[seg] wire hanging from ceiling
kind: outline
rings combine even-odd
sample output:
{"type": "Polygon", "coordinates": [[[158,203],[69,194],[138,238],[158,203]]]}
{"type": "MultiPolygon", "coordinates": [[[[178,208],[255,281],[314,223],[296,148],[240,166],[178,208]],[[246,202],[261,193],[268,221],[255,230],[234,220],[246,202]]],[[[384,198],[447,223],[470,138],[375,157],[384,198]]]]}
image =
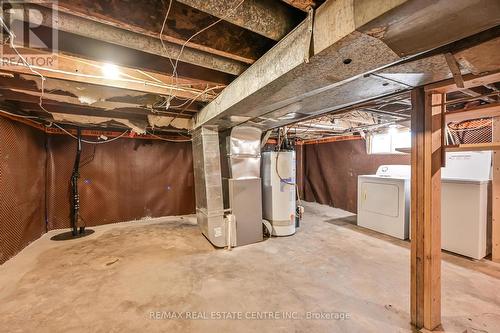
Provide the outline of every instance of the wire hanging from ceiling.
{"type": "MultiPolygon", "coordinates": [[[[193,38],[224,20],[231,15],[246,1],[241,0],[236,6],[232,8],[222,17],[205,27],[201,29],[188,38],[182,45],[174,62],[168,56],[169,61],[172,66],[172,76],[173,84],[168,85],[156,78],[141,72],[153,79],[157,83],[149,83],[144,80],[136,80],[136,78],[128,79],[122,78],[123,81],[135,82],[140,81],[141,83],[161,86],[170,89],[169,96],[162,106],[164,106],[168,109],[172,100],[177,97],[173,90],[180,90],[178,80],[178,74],[177,69],[180,58],[186,46],[193,38]]],[[[21,60],[22,62],[31,72],[40,77],[41,81],[40,87],[41,93],[39,99],[39,106],[45,113],[52,114],[43,105],[43,101],[45,90],[45,76],[33,68],[33,67],[21,54],[14,43],[15,35],[6,24],[2,16],[0,16],[0,21],[2,26],[7,32],[9,36],[9,42],[10,46],[21,60]]],[[[184,109],[173,117],[169,125],[201,96],[207,92],[223,88],[224,86],[207,87],[205,90],[200,91],[195,97],[188,99],[177,107],[184,107],[184,109]]],[[[168,16],[171,10],[173,0],[169,0],[169,3],[159,36],[163,49],[167,55],[168,51],[163,40],[163,33],[167,24],[168,16]]],[[[47,68],[36,66],[36,69],[49,70],[61,73],[79,76],[83,77],[88,75],[47,68]]],[[[69,135],[74,136],[55,123],[52,124],[60,128],[69,135]]],[[[89,141],[88,143],[105,143],[103,142],[95,142],[89,141]]],[[[97,76],[89,75],[93,77],[99,77],[97,76]]]]}
{"type": "MultiPolygon", "coordinates": [[[[174,80],[178,80],[178,74],[177,69],[180,58],[187,44],[195,37],[201,33],[209,29],[227,18],[234,13],[234,11],[240,7],[246,0],[241,0],[236,6],[232,8],[222,17],[205,27],[201,29],[188,38],[182,45],[176,58],[174,64],[171,58],[167,56],[172,66],[172,77],[174,80]]],[[[166,54],[168,54],[168,51],[163,41],[163,35],[171,8],[173,0],[169,0],[169,4],[163,23],[161,30],[159,35],[162,46],[166,54]]],[[[169,106],[172,99],[176,97],[172,90],[169,99],[166,105],[169,106]]],[[[203,94],[201,94],[195,98],[197,98],[203,94]]]]}
{"type": "MultiPolygon", "coordinates": [[[[129,132],[129,130],[127,130],[123,132],[123,133],[116,137],[105,141],[92,141],[81,139],[82,142],[90,144],[100,144],[109,143],[119,139],[129,132]]],[[[78,140],[78,137],[77,137],[70,132],[65,129],[61,126],[56,123],[51,123],[51,125],[53,125],[60,129],[61,130],[71,137],[77,140],[78,140]]]]}
{"type": "Polygon", "coordinates": [[[8,38],[9,40],[9,44],[10,46],[21,60],[24,65],[32,72],[41,78],[41,94],[39,98],[39,105],[42,110],[50,114],[43,106],[44,85],[46,78],[40,73],[32,68],[32,67],[29,63],[20,53],[14,43],[15,35],[10,29],[5,22],[3,16],[0,16],[0,20],[1,26],[5,29],[9,36],[8,38]]]}

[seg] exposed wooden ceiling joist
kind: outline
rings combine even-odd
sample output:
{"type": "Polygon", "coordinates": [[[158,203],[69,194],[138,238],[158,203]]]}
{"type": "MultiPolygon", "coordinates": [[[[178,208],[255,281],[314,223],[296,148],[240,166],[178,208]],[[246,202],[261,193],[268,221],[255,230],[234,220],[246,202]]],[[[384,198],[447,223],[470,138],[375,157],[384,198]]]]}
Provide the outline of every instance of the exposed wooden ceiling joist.
{"type": "Polygon", "coordinates": [[[484,96],[484,98],[481,93],[477,92],[474,88],[469,88],[471,89],[465,89],[459,90],[464,94],[473,97],[480,97],[481,100],[487,103],[492,103],[496,102],[496,100],[488,96],[484,96]]]}
{"type": "MultiPolygon", "coordinates": [[[[13,50],[4,49],[11,57],[2,65],[0,88],[0,104],[16,105],[16,113],[27,112],[53,121],[107,126],[118,123],[140,134],[150,127],[186,129],[192,126],[192,116],[206,103],[214,99],[224,87],[275,44],[273,40],[223,19],[174,0],[146,0],[141,2],[120,0],[60,0],[55,7],[44,0],[35,0],[28,3],[16,4],[10,13],[9,21],[18,19],[30,24],[34,13],[37,21],[35,35],[49,46],[44,52],[34,50],[21,38],[12,38],[25,58],[50,59],[50,63],[38,64],[29,60],[31,67],[21,63],[13,50]],[[106,75],[105,70],[110,65],[119,75],[106,75]],[[59,45],[52,44],[54,31],[59,45]],[[179,66],[179,71],[173,71],[173,63],[179,66]],[[135,60],[130,60],[130,52],[135,56],[135,60]]],[[[262,24],[274,24],[273,33],[283,28],[283,24],[289,24],[285,35],[304,15],[284,4],[272,5],[262,0],[246,0],[246,5],[261,3],[260,9],[279,8],[277,12],[259,13],[257,19],[244,15],[241,19],[257,21],[262,24]],[[281,23],[272,20],[286,12],[281,23]]]]}
{"type": "MultiPolygon", "coordinates": [[[[158,39],[169,4],[169,0],[162,1],[156,0],[130,1],[86,0],[58,0],[58,10],[64,12],[146,35],[158,39]]],[[[256,34],[224,21],[222,21],[192,38],[185,46],[191,48],[250,64],[256,60],[272,46],[272,42],[256,34]]],[[[189,7],[173,0],[163,32],[163,40],[182,46],[188,39],[200,30],[215,22],[217,18],[189,7]]]]}
{"type": "Polygon", "coordinates": [[[292,9],[277,1],[261,0],[234,0],[230,1],[224,0],[212,0],[208,1],[190,0],[177,0],[180,2],[204,12],[222,19],[276,41],[281,39],[299,23],[299,19],[292,9]]]}
{"type": "Polygon", "coordinates": [[[135,91],[56,79],[50,79],[45,82],[45,88],[43,96],[39,88],[39,78],[22,74],[16,74],[12,77],[5,72],[0,72],[2,79],[0,83],[0,105],[14,105],[14,113],[24,112],[50,121],[63,122],[70,122],[76,124],[93,124],[101,126],[107,126],[117,122],[128,127],[138,133],[143,133],[147,126],[163,128],[171,126],[177,129],[191,129],[191,116],[199,110],[198,102],[193,103],[175,98],[170,106],[165,106],[161,97],[153,94],[146,94],[135,91]],[[42,96],[42,107],[40,107],[40,100],[42,96]],[[34,82],[38,80],[38,85],[34,82]]]}
{"type": "MultiPolygon", "coordinates": [[[[487,85],[496,82],[500,82],[500,71],[496,71],[483,76],[479,75],[469,74],[463,76],[464,81],[465,89],[473,88],[479,86],[487,85]]],[[[457,87],[455,81],[452,79],[447,80],[428,85],[425,87],[426,91],[432,92],[443,93],[447,93],[455,91],[460,91],[462,88],[457,87]]]]}
{"type": "Polygon", "coordinates": [[[477,107],[461,109],[460,110],[450,111],[445,113],[446,120],[450,122],[457,122],[474,119],[495,117],[500,116],[500,103],[490,104],[482,105],[477,107]]]}
{"type": "MultiPolygon", "coordinates": [[[[72,103],[61,103],[61,102],[52,100],[50,96],[46,96],[49,97],[45,100],[44,105],[50,113],[55,113],[79,115],[90,116],[103,116],[111,118],[136,119],[143,119],[149,113],[143,112],[142,113],[126,109],[112,110],[107,110],[100,108],[80,105],[76,105],[72,103]]],[[[37,99],[23,101],[19,101],[15,104],[24,111],[33,113],[42,118],[46,118],[51,116],[42,110],[36,100],[37,99]]]]}
{"type": "Polygon", "coordinates": [[[12,103],[0,103],[0,108],[5,109],[9,109],[9,112],[16,113],[11,111],[21,109],[29,114],[49,121],[64,122],[68,122],[78,124],[86,124],[103,125],[110,122],[117,122],[130,128],[137,133],[144,133],[147,127],[157,127],[168,128],[171,124],[173,128],[182,129],[189,129],[192,121],[190,118],[177,115],[166,115],[144,114],[132,112],[125,109],[112,110],[112,111],[86,106],[61,103],[57,103],[50,101],[46,104],[49,113],[41,109],[39,105],[35,102],[21,102],[12,103]],[[162,125],[154,125],[158,123],[162,125]]]}
{"type": "MultiPolygon", "coordinates": [[[[248,66],[238,61],[188,47],[186,47],[166,41],[162,45],[161,41],[157,38],[149,36],[143,34],[94,21],[62,12],[58,12],[57,19],[57,29],[66,32],[118,45],[148,53],[181,61],[227,73],[235,75],[241,74],[248,66]]],[[[50,9],[39,6],[24,5],[24,8],[36,10],[40,13],[42,21],[41,24],[45,26],[52,26],[54,18],[53,13],[50,9]]],[[[22,15],[23,20],[30,16],[28,15],[22,15]]]]}
{"type": "MultiPolygon", "coordinates": [[[[169,59],[164,57],[117,45],[108,43],[94,39],[68,33],[62,31],[58,31],[58,52],[63,54],[85,59],[103,62],[109,62],[126,67],[133,68],[149,72],[153,72],[171,75],[173,74],[172,65],[169,59]]],[[[205,84],[218,84],[226,85],[233,81],[236,76],[211,69],[194,65],[189,63],[179,62],[177,69],[177,77],[187,79],[205,84]]],[[[49,30],[44,27],[38,27],[37,30],[44,29],[49,30]]]]}
{"type": "Polygon", "coordinates": [[[318,1],[310,0],[281,0],[291,6],[292,6],[305,12],[307,12],[310,8],[315,6],[315,2],[317,2],[318,1]]]}
{"type": "MultiPolygon", "coordinates": [[[[151,108],[138,104],[126,102],[105,101],[97,101],[90,105],[83,105],[78,98],[70,96],[44,92],[43,97],[43,105],[62,105],[86,108],[98,109],[100,113],[108,115],[115,112],[119,112],[122,116],[139,114],[142,115],[152,114],[157,115],[166,115],[177,116],[186,118],[191,117],[194,110],[190,109],[185,111],[180,116],[178,112],[173,110],[169,111],[154,112],[151,108]]],[[[10,89],[0,88],[0,99],[22,102],[26,102],[38,104],[39,100],[42,95],[41,92],[37,92],[19,89],[10,89]]]]}
{"type": "MultiPolygon", "coordinates": [[[[179,97],[204,101],[210,101],[216,96],[215,92],[223,87],[212,86],[211,88],[218,88],[204,93],[201,92],[207,87],[198,85],[193,88],[193,82],[183,79],[176,80],[170,76],[154,73],[149,73],[145,72],[118,66],[112,66],[113,70],[116,71],[117,78],[105,77],[104,71],[109,64],[100,63],[92,61],[82,60],[77,58],[52,54],[45,54],[38,51],[38,55],[46,57],[46,66],[31,66],[37,71],[45,77],[51,79],[57,79],[124,89],[137,91],[161,95],[174,95],[179,97]],[[51,58],[51,66],[47,65],[51,58]]],[[[7,62],[8,58],[2,65],[2,70],[9,72],[37,76],[29,68],[23,65],[19,65],[20,60],[16,60],[11,63],[7,62]]],[[[15,55],[14,51],[5,45],[4,50],[4,54],[10,54],[15,55]]],[[[20,49],[21,54],[30,55],[34,50],[28,50],[20,49]]]]}

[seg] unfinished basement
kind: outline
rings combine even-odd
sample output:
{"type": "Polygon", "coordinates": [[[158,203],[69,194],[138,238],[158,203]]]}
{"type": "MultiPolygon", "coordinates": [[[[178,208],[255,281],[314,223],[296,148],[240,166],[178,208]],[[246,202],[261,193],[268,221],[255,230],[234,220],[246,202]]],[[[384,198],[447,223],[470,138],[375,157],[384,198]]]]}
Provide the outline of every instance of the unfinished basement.
{"type": "Polygon", "coordinates": [[[500,333],[500,3],[496,0],[1,0],[0,9],[0,332],[419,332],[500,333]]]}

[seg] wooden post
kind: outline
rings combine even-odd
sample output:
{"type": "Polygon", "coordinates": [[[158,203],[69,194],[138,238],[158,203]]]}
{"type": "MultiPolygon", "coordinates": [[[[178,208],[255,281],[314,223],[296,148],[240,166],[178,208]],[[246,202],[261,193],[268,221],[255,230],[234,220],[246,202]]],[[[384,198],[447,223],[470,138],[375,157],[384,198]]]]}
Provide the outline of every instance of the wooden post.
{"type": "Polygon", "coordinates": [[[417,88],[412,91],[412,146],[411,163],[412,169],[411,192],[411,322],[417,327],[432,330],[441,324],[441,223],[440,219],[441,211],[441,168],[443,160],[443,152],[442,121],[444,105],[444,94],[439,93],[425,92],[423,88],[417,88]]]}
{"type": "MultiPolygon", "coordinates": [[[[496,150],[493,153],[493,162],[492,197],[492,260],[496,262],[500,262],[500,151],[496,150]]],[[[494,117],[493,120],[493,128],[492,126],[493,134],[493,142],[500,142],[500,117],[494,117]]]]}

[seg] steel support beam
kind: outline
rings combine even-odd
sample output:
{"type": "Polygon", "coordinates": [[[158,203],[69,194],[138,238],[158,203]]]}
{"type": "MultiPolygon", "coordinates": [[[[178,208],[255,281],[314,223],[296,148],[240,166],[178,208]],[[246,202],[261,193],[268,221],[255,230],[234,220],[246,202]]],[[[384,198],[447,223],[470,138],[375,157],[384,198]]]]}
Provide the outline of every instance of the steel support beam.
{"type": "Polygon", "coordinates": [[[473,4],[467,0],[457,0],[450,5],[450,1],[442,0],[433,2],[408,0],[376,1],[329,0],[316,10],[311,32],[311,22],[307,20],[297,27],[239,77],[196,116],[195,127],[206,125],[217,125],[223,128],[232,127],[251,119],[263,129],[284,125],[299,120],[279,121],[280,117],[288,113],[303,113],[304,117],[321,114],[417,86],[445,79],[450,72],[443,56],[437,55],[429,58],[428,63],[422,60],[394,66],[400,62],[417,56],[424,50],[431,50],[496,26],[500,21],[500,3],[486,0],[479,0],[473,4]],[[454,29],[435,30],[432,26],[441,22],[454,22],[454,29]],[[386,67],[389,73],[385,77],[367,74],[386,67]],[[422,37],[431,28],[432,34],[422,37]],[[264,125],[263,118],[272,119],[264,125]],[[467,26],[458,22],[468,21],[467,26]],[[431,9],[434,15],[427,15],[431,9]]]}

